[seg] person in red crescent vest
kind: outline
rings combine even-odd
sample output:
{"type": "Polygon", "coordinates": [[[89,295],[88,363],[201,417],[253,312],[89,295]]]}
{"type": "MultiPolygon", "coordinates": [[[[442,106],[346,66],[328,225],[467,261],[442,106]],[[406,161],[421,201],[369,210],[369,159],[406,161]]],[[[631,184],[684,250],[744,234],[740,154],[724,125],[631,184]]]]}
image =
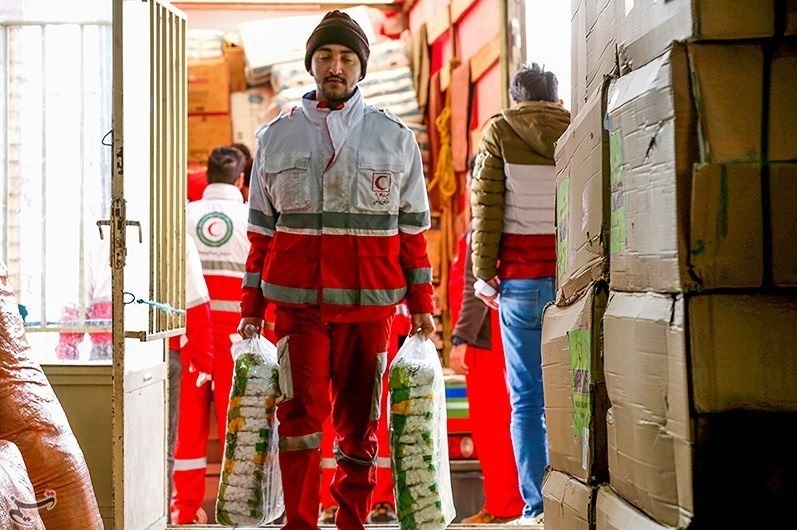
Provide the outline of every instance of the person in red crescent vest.
{"type": "Polygon", "coordinates": [[[205,475],[205,459],[208,425],[196,411],[207,408],[212,377],[214,350],[209,292],[202,273],[200,258],[192,239],[187,236],[186,269],[186,302],[185,335],[169,338],[169,416],[168,445],[170,520],[176,523],[207,523],[207,517],[201,507],[204,495],[205,475]]]}

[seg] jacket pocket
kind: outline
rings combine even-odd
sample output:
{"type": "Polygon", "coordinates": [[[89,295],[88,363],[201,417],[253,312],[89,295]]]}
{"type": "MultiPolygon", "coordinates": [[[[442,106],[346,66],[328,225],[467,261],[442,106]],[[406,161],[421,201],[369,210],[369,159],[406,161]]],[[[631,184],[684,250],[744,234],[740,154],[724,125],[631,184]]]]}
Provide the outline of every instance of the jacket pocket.
{"type": "Polygon", "coordinates": [[[358,209],[368,211],[398,213],[401,179],[404,168],[404,163],[400,156],[366,154],[359,157],[358,161],[353,203],[358,209]]]}
{"type": "Polygon", "coordinates": [[[309,165],[310,157],[310,152],[282,152],[267,156],[264,162],[263,169],[265,176],[264,180],[267,193],[276,208],[280,212],[287,212],[307,209],[311,205],[309,165]]]}

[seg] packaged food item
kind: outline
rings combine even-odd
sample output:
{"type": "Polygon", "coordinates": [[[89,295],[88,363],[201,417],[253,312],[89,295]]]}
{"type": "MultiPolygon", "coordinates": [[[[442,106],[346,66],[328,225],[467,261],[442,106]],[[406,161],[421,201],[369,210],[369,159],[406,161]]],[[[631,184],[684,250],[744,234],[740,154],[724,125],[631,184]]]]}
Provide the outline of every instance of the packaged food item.
{"type": "Polygon", "coordinates": [[[423,337],[421,333],[417,333],[407,339],[391,364],[389,372],[389,421],[391,458],[397,513],[401,530],[443,530],[453,521],[455,514],[451,485],[446,426],[445,390],[442,367],[433,343],[423,337]]]}
{"type": "Polygon", "coordinates": [[[218,523],[227,526],[256,526],[269,523],[281,515],[284,509],[281,481],[278,459],[278,438],[276,414],[276,403],[279,396],[277,352],[276,346],[256,333],[247,338],[232,345],[231,352],[235,363],[227,415],[227,425],[223,461],[216,506],[216,519],[218,523]]]}

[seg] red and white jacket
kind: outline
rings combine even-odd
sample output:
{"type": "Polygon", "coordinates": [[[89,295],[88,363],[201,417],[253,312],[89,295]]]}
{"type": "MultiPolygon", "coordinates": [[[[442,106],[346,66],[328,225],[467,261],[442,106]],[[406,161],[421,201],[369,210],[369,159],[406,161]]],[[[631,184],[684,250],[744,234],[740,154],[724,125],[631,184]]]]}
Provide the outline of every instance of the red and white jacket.
{"type": "Polygon", "coordinates": [[[240,319],[239,306],[241,284],[244,276],[244,267],[249,249],[249,242],[246,235],[248,209],[238,188],[234,185],[222,183],[212,183],[207,186],[203,193],[201,200],[188,203],[186,207],[186,230],[195,242],[200,258],[211,301],[211,309],[216,333],[234,333],[240,319]]]}
{"type": "Polygon", "coordinates": [[[410,313],[433,312],[432,270],[426,250],[425,230],[430,227],[430,210],[419,148],[411,130],[398,117],[364,103],[359,88],[341,109],[331,110],[316,102],[313,92],[302,99],[302,105],[259,130],[250,187],[248,236],[251,242],[242,297],[241,316],[262,316],[265,302],[291,307],[317,305],[325,322],[347,322],[376,319],[392,315],[395,305],[405,299],[410,313]]]}

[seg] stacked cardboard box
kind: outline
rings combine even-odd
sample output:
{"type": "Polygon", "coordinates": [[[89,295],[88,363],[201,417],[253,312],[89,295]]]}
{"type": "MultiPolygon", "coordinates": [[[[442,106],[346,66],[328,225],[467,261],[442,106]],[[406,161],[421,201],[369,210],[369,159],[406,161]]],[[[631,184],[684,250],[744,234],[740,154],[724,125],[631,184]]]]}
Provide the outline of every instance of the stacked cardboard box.
{"type": "MultiPolygon", "coordinates": [[[[573,305],[601,307],[582,298],[602,292],[599,283],[608,280],[610,288],[603,316],[593,317],[591,337],[603,343],[589,347],[602,355],[601,372],[595,362],[589,380],[598,389],[603,376],[608,398],[604,429],[583,430],[582,440],[606,433],[606,454],[598,455],[599,443],[591,443],[581,466],[602,456],[608,463],[608,484],[582,480],[590,475],[555,457],[570,448],[556,429],[567,392],[551,380],[581,380],[572,361],[568,372],[544,371],[551,465],[543,490],[546,507],[546,528],[620,529],[717,528],[738,523],[738,509],[755,514],[757,527],[782,527],[797,493],[797,461],[783,440],[783,426],[797,418],[797,364],[788,353],[797,337],[797,252],[791,241],[797,225],[791,206],[797,198],[797,101],[792,94],[797,82],[797,2],[709,0],[575,0],[573,4],[573,124],[557,145],[557,305],[548,308],[543,325],[543,355],[567,334],[570,358],[586,326],[574,325],[564,335],[558,324],[573,305]]],[[[576,384],[569,385],[574,405],[579,397],[576,384]]],[[[580,418],[574,413],[572,421],[574,438],[580,418]]]]}
{"type": "Polygon", "coordinates": [[[230,93],[230,74],[227,60],[223,56],[214,58],[188,61],[188,163],[192,166],[205,166],[211,150],[219,145],[231,145],[230,93]]]}

